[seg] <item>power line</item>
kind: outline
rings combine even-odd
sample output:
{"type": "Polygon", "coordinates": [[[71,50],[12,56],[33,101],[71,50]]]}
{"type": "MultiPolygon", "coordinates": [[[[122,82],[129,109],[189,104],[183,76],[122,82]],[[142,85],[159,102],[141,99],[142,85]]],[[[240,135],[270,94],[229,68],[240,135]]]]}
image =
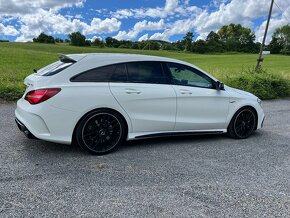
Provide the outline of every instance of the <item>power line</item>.
{"type": "Polygon", "coordinates": [[[282,14],[282,16],[283,14],[286,19],[287,21],[288,19],[288,24],[290,24],[290,20],[289,17],[286,16],[286,12],[285,14],[284,12],[276,2],[274,0],[274,3],[279,10],[280,10],[282,14]]]}

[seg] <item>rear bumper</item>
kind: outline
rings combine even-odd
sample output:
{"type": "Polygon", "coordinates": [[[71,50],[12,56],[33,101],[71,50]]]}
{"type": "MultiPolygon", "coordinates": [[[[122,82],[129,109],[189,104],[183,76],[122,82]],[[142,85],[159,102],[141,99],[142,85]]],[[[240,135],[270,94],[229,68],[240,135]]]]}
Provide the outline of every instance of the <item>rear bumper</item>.
{"type": "Polygon", "coordinates": [[[80,115],[74,112],[53,107],[46,102],[44,102],[38,105],[30,105],[25,99],[20,99],[17,103],[17,107],[15,111],[16,122],[18,127],[27,137],[31,138],[35,138],[48,141],[65,144],[71,144],[72,140],[73,131],[78,119],[80,115]]]}
{"type": "Polygon", "coordinates": [[[15,117],[15,121],[20,131],[23,132],[26,137],[30,139],[37,139],[27,128],[23,123],[16,118],[15,117]]]}

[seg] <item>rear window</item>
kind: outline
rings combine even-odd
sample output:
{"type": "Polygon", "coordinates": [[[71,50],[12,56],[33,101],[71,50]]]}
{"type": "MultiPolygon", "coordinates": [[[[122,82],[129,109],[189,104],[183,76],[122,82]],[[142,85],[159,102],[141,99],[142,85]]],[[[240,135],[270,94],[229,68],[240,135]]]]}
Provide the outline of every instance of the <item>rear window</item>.
{"type": "Polygon", "coordinates": [[[45,76],[51,76],[56,74],[62,71],[72,65],[73,63],[69,62],[71,63],[65,63],[61,61],[57,61],[53,63],[39,70],[38,70],[36,74],[38,75],[45,76]]]}

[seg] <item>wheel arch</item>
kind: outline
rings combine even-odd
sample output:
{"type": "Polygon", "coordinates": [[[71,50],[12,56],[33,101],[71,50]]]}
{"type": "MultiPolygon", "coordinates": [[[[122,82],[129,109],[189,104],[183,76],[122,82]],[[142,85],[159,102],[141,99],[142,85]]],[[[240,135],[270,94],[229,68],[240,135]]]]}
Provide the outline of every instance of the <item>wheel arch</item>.
{"type": "Polygon", "coordinates": [[[255,130],[257,129],[258,123],[258,113],[255,107],[251,105],[244,105],[242,106],[237,108],[232,115],[230,120],[229,121],[228,125],[227,126],[227,130],[229,126],[232,121],[232,120],[239,111],[245,108],[249,108],[253,110],[256,116],[256,123],[255,130]]]}
{"type": "Polygon", "coordinates": [[[79,124],[83,119],[84,117],[90,113],[95,111],[102,110],[111,111],[118,114],[122,119],[125,125],[125,134],[127,138],[128,136],[129,126],[128,122],[124,116],[123,115],[123,114],[116,110],[108,107],[99,107],[101,108],[96,108],[91,110],[87,112],[81,117],[79,119],[74,127],[72,137],[72,143],[76,143],[76,131],[79,124]]]}

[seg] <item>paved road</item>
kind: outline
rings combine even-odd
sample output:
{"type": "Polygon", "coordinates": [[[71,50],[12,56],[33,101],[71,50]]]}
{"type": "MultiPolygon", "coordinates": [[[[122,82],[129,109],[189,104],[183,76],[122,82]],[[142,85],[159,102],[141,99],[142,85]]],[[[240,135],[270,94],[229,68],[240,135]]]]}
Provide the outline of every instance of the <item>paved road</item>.
{"type": "Polygon", "coordinates": [[[19,132],[14,123],[14,104],[0,104],[0,217],[41,217],[68,216],[103,217],[107,216],[130,217],[150,217],[154,216],[165,217],[177,216],[184,217],[240,217],[244,216],[259,217],[290,217],[290,99],[263,102],[267,118],[264,129],[256,132],[253,136],[246,140],[235,140],[222,136],[178,137],[130,142],[123,146],[115,153],[100,157],[88,155],[78,148],[36,140],[26,139],[23,134],[19,132]]]}

